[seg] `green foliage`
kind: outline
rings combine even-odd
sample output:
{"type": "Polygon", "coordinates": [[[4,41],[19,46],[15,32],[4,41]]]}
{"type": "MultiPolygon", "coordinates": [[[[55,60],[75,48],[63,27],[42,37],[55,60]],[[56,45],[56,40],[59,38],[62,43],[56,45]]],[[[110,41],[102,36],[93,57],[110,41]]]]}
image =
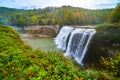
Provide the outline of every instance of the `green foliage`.
{"type": "MultiPolygon", "coordinates": [[[[101,58],[101,62],[102,68],[107,70],[111,72],[111,74],[112,72],[114,76],[119,77],[120,77],[120,59],[119,61],[120,57],[120,51],[117,51],[113,54],[112,52],[112,56],[106,58],[102,57],[101,58]]],[[[109,52],[109,54],[110,54],[110,53],[109,52]]]]}
{"type": "Polygon", "coordinates": [[[114,23],[116,24],[103,24],[96,27],[96,34],[95,34],[90,47],[88,51],[87,57],[85,62],[87,62],[85,63],[89,66],[93,65],[97,67],[101,68],[100,64],[100,60],[101,56],[105,58],[109,57],[110,56],[112,55],[108,52],[113,52],[113,54],[116,50],[120,50],[120,24],[118,23],[114,23]]]}
{"type": "Polygon", "coordinates": [[[118,4],[114,10],[112,11],[111,15],[107,21],[107,22],[112,23],[120,23],[120,3],[118,3],[118,4]]]}
{"type": "Polygon", "coordinates": [[[99,35],[99,33],[103,34],[100,36],[102,39],[101,38],[101,42],[103,38],[103,40],[108,42],[105,42],[110,44],[111,44],[111,46],[114,44],[120,44],[120,24],[118,23],[114,23],[116,24],[103,24],[96,27],[96,31],[97,29],[99,35]]]}
{"type": "Polygon", "coordinates": [[[105,24],[102,24],[98,26],[96,26],[96,29],[99,30],[107,30],[105,31],[110,30],[112,31],[113,30],[119,30],[120,30],[120,24],[119,23],[109,24],[103,23],[105,24]],[[112,29],[112,30],[111,30],[111,29],[112,29]]]}
{"type": "Polygon", "coordinates": [[[23,79],[28,80],[28,79],[35,80],[44,80],[42,79],[49,80],[59,79],[64,80],[62,79],[69,80],[74,80],[76,75],[75,73],[78,69],[69,58],[64,57],[61,53],[53,52],[46,52],[39,50],[33,51],[29,46],[24,44],[21,40],[18,34],[9,27],[8,27],[1,25],[0,26],[0,61],[0,79],[9,80],[19,80],[23,79]]]}
{"type": "MultiPolygon", "coordinates": [[[[40,72],[35,72],[36,76],[37,77],[31,78],[35,80],[38,79],[49,79],[47,80],[52,79],[59,79],[64,80],[62,79],[70,80],[68,79],[73,80],[74,80],[74,73],[77,69],[78,68],[74,66],[70,59],[63,57],[63,55],[59,53],[48,52],[46,53],[42,51],[37,50],[37,51],[34,52],[37,54],[37,55],[36,59],[30,59],[33,63],[34,64],[37,66],[40,66],[39,71],[40,72]]],[[[35,55],[31,55],[32,57],[35,55]]],[[[31,70],[32,72],[32,69],[31,70]]]]}
{"type": "Polygon", "coordinates": [[[89,70],[85,70],[83,73],[83,71],[79,71],[78,73],[78,77],[79,76],[81,80],[114,80],[119,78],[116,78],[110,73],[104,70],[99,71],[101,70],[90,69],[89,70]]]}
{"type": "Polygon", "coordinates": [[[97,33],[95,35],[91,46],[89,52],[92,53],[92,57],[91,56],[91,54],[88,56],[91,57],[89,60],[91,60],[98,69],[100,69],[100,71],[101,75],[100,73],[99,76],[98,74],[99,72],[98,70],[96,75],[98,75],[98,77],[96,78],[98,79],[103,76],[104,77],[103,80],[119,80],[120,76],[120,59],[119,61],[120,57],[120,25],[119,23],[115,23],[113,24],[103,24],[96,27],[97,33]]]}
{"type": "Polygon", "coordinates": [[[62,25],[84,25],[93,24],[97,24],[105,22],[105,21],[109,16],[109,15],[113,9],[109,9],[95,10],[86,9],[74,7],[68,6],[64,6],[62,7],[48,7],[43,9],[27,10],[23,10],[7,8],[0,7],[0,13],[1,11],[0,16],[1,14],[0,19],[0,24],[6,24],[11,25],[18,26],[22,27],[20,26],[33,25],[53,25],[57,24],[62,25]]]}
{"type": "Polygon", "coordinates": [[[25,10],[20,9],[16,9],[3,7],[0,7],[0,24],[3,24],[12,25],[13,23],[10,19],[13,13],[24,11],[25,10]]]}

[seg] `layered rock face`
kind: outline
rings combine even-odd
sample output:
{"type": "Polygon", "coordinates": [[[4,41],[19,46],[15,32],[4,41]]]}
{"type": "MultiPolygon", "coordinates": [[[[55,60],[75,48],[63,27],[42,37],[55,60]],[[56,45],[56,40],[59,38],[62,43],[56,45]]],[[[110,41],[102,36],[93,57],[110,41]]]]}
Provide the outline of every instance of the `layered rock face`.
{"type": "Polygon", "coordinates": [[[56,36],[56,35],[58,32],[58,28],[55,26],[33,26],[35,27],[30,27],[26,29],[27,31],[27,35],[30,37],[52,37],[56,36]]]}

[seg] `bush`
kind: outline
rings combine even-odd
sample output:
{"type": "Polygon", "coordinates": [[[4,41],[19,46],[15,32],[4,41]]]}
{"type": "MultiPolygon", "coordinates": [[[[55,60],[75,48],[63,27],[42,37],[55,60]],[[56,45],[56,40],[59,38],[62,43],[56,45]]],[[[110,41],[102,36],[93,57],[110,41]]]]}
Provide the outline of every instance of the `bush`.
{"type": "Polygon", "coordinates": [[[101,62],[102,68],[107,70],[111,72],[111,74],[112,72],[114,76],[119,77],[120,77],[120,51],[116,51],[118,52],[115,52],[113,56],[107,58],[101,57],[101,62]]]}

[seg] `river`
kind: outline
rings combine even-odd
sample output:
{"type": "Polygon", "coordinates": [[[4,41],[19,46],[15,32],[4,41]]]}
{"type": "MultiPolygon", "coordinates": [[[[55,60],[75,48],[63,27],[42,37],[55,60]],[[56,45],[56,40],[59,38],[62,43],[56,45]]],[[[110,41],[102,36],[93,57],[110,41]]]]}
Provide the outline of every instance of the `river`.
{"type": "Polygon", "coordinates": [[[32,49],[41,49],[45,51],[50,51],[61,52],[63,50],[58,49],[56,45],[55,46],[54,38],[41,38],[37,37],[35,38],[26,38],[29,40],[28,44],[32,47],[34,48],[32,49]]]}

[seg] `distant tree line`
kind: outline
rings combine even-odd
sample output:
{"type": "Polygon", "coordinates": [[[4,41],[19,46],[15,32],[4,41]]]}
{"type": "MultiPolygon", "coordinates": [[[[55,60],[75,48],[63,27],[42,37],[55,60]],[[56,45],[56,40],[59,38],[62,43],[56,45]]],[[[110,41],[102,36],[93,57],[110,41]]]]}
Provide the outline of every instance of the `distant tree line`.
{"type": "Polygon", "coordinates": [[[61,7],[49,7],[42,9],[26,10],[18,9],[14,9],[10,8],[0,7],[0,24],[4,24],[16,26],[20,26],[33,25],[57,25],[55,24],[62,25],[84,25],[95,24],[99,24],[104,23],[109,16],[113,9],[109,9],[93,10],[80,8],[76,7],[67,6],[63,6],[61,7]]]}

